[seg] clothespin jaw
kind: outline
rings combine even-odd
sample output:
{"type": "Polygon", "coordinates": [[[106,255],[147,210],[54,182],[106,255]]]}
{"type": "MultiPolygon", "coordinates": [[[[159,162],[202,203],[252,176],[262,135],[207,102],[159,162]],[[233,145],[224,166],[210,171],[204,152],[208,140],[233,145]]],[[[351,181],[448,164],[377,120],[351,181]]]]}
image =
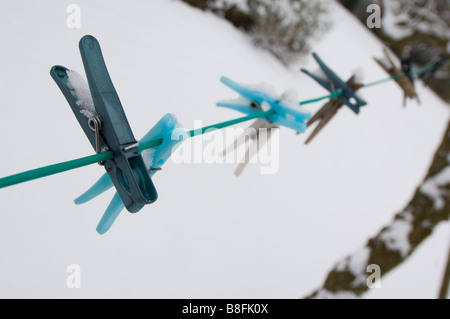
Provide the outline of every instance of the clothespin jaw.
{"type": "Polygon", "coordinates": [[[352,88],[345,82],[324,63],[316,53],[313,53],[313,57],[318,64],[323,74],[324,75],[318,75],[308,71],[308,70],[302,68],[301,71],[311,77],[323,87],[331,93],[342,91],[341,95],[337,97],[341,102],[347,106],[354,112],[358,115],[361,107],[367,105],[367,102],[356,94],[356,90],[352,88]]]}
{"type": "Polygon", "coordinates": [[[95,132],[93,119],[97,117],[98,115],[93,104],[90,94],[83,99],[82,97],[78,95],[74,87],[75,85],[70,82],[74,82],[74,77],[77,77],[76,81],[79,89],[82,83],[84,91],[89,90],[87,82],[79,76],[76,72],[72,71],[65,67],[57,65],[52,67],[50,71],[50,74],[58,86],[68,102],[74,114],[88,139],[94,149],[98,148],[98,152],[108,149],[104,141],[103,137],[95,132]],[[69,75],[71,76],[69,80],[69,75]]]}
{"type": "Polygon", "coordinates": [[[309,128],[314,122],[318,121],[317,125],[309,136],[305,142],[305,144],[309,144],[316,136],[330,121],[337,113],[340,108],[344,105],[337,99],[331,99],[324,105],[319,109],[317,113],[313,115],[313,116],[307,124],[309,128]]]}
{"type": "MultiPolygon", "coordinates": [[[[174,115],[169,113],[163,116],[156,124],[140,141],[142,143],[162,139],[162,143],[155,147],[142,151],[142,157],[144,161],[148,175],[153,176],[157,171],[161,169],[163,165],[170,157],[175,150],[180,146],[182,142],[188,138],[188,134],[185,128],[183,128],[174,115]]],[[[97,231],[101,234],[106,233],[125,206],[116,192],[97,227],[97,231]]],[[[108,174],[105,173],[95,184],[79,197],[75,199],[75,204],[82,204],[96,197],[112,187],[113,184],[108,174]]]]}
{"type": "Polygon", "coordinates": [[[253,115],[264,111],[273,110],[273,113],[265,117],[266,121],[278,125],[287,127],[301,133],[305,132],[306,128],[306,121],[311,117],[311,113],[291,107],[287,101],[281,100],[275,96],[276,92],[272,88],[267,86],[243,85],[236,82],[226,77],[221,77],[220,81],[240,95],[238,99],[218,102],[216,106],[230,108],[248,115],[253,115]]]}
{"type": "MultiPolygon", "coordinates": [[[[112,151],[114,158],[103,163],[106,170],[127,210],[133,213],[137,212],[145,205],[154,202],[157,198],[157,192],[148,174],[138,147],[138,143],[134,137],[120,101],[106,67],[99,43],[93,36],[87,35],[80,40],[79,46],[88,82],[88,96],[80,96],[80,88],[73,85],[70,81],[70,74],[68,69],[60,66],[55,66],[50,70],[51,75],[62,91],[87,137],[97,152],[112,151]]],[[[82,82],[84,92],[86,84],[82,82]]]]}
{"type": "Polygon", "coordinates": [[[406,58],[402,59],[400,68],[396,66],[392,59],[385,48],[383,48],[383,52],[385,56],[385,60],[381,59],[374,58],[378,65],[380,65],[391,77],[395,77],[396,82],[401,89],[404,93],[404,105],[406,105],[406,99],[416,99],[420,104],[420,100],[416,91],[414,87],[414,81],[410,59],[406,58]]]}

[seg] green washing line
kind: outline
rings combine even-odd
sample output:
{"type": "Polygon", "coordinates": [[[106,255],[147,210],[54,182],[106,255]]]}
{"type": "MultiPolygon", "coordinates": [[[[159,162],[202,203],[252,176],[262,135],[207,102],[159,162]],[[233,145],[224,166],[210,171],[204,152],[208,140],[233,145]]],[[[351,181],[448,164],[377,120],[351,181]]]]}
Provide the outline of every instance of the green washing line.
{"type": "MultiPolygon", "coordinates": [[[[113,159],[115,155],[110,151],[80,158],[43,167],[0,178],[0,188],[2,188],[60,173],[89,165],[113,159]]],[[[189,137],[201,135],[213,131],[258,118],[262,118],[274,113],[273,109],[268,111],[259,113],[223,122],[197,129],[192,130],[188,132],[189,137]]],[[[300,105],[304,105],[317,102],[326,99],[338,97],[342,95],[343,91],[339,90],[328,95],[312,99],[299,102],[300,105]]],[[[162,139],[156,139],[140,144],[138,148],[141,151],[155,147],[162,144],[162,139]]],[[[391,77],[377,81],[365,84],[362,88],[366,88],[398,79],[396,75],[391,77]]],[[[437,67],[433,64],[411,71],[415,75],[427,72],[432,70],[437,67]]],[[[450,60],[445,63],[445,65],[450,64],[450,60]]]]}
{"type": "MultiPolygon", "coordinates": [[[[115,158],[112,151],[107,151],[105,152],[80,158],[43,167],[8,176],[0,179],[0,188],[2,188],[37,179],[74,169],[101,162],[115,158]]],[[[257,118],[261,118],[274,113],[273,109],[268,111],[259,113],[220,123],[189,131],[187,133],[189,137],[193,137],[216,130],[257,118]]],[[[158,146],[162,144],[162,139],[156,139],[140,144],[137,148],[141,151],[158,146]]]]}
{"type": "MultiPolygon", "coordinates": [[[[325,99],[337,97],[342,96],[344,92],[341,90],[334,92],[331,94],[313,99],[308,100],[299,102],[300,105],[303,105],[317,102],[325,99]]],[[[394,75],[387,78],[368,83],[364,84],[361,88],[367,88],[381,84],[389,82],[394,80],[394,81],[398,79],[398,75],[394,75]]],[[[417,75],[430,71],[434,70],[437,66],[435,64],[431,64],[426,66],[412,70],[411,72],[413,75],[417,75]]],[[[445,66],[450,65],[450,60],[448,60],[441,66],[445,66]]]]}
{"type": "Polygon", "coordinates": [[[325,99],[337,97],[341,96],[343,93],[343,91],[339,90],[340,91],[333,92],[333,93],[326,96],[319,97],[314,99],[307,100],[299,102],[300,106],[312,103],[318,102],[325,99]]]}

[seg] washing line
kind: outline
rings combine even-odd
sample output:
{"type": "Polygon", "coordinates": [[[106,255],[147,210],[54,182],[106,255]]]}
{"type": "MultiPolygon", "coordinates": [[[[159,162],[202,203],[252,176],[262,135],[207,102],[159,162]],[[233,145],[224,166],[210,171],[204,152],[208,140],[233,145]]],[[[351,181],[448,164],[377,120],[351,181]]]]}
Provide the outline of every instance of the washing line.
{"type": "MultiPolygon", "coordinates": [[[[3,188],[45,177],[71,170],[113,159],[115,154],[111,151],[104,152],[46,166],[26,171],[16,174],[0,178],[0,188],[3,188]]],[[[273,109],[268,111],[261,112],[251,115],[222,122],[196,129],[187,132],[188,137],[193,137],[241,123],[254,119],[266,117],[274,113],[273,109]]],[[[339,90],[330,94],[316,98],[298,102],[302,106],[308,104],[315,103],[325,99],[335,98],[344,95],[343,91],[339,90]]],[[[158,139],[139,144],[138,149],[142,151],[162,145],[162,139],[158,139]]],[[[366,88],[397,80],[399,76],[393,76],[376,81],[370,83],[364,84],[362,88],[366,88]]],[[[437,68],[436,64],[432,64],[414,70],[410,73],[416,75],[431,71],[437,68]]],[[[444,64],[446,65],[450,64],[450,59],[444,64]]]]}

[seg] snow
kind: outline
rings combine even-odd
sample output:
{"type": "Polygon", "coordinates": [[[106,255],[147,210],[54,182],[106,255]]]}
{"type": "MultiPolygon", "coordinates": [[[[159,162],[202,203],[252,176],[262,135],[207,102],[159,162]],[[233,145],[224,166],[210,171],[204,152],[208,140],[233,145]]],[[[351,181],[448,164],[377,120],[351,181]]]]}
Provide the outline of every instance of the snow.
{"type": "Polygon", "coordinates": [[[354,68],[353,73],[355,77],[354,79],[355,81],[355,83],[364,83],[365,75],[364,69],[360,67],[355,69],[354,68]]]}
{"type": "Polygon", "coordinates": [[[338,272],[348,271],[353,274],[355,278],[352,284],[356,286],[367,280],[367,274],[366,269],[370,255],[371,251],[369,247],[365,247],[348,257],[338,264],[335,268],[338,272]]]}
{"type": "Polygon", "coordinates": [[[440,172],[436,175],[426,180],[421,187],[420,191],[434,201],[434,208],[437,210],[442,210],[445,203],[443,197],[448,191],[443,187],[450,183],[450,166],[447,166],[440,172]]]}
{"type": "Polygon", "coordinates": [[[395,40],[400,40],[407,37],[412,35],[413,31],[406,28],[402,28],[399,24],[404,21],[408,21],[409,17],[406,12],[402,10],[401,3],[397,1],[386,1],[384,2],[383,22],[382,20],[383,31],[390,37],[395,40]]]}
{"type": "Polygon", "coordinates": [[[76,104],[80,107],[80,112],[88,118],[93,117],[97,115],[87,81],[76,71],[69,70],[67,73],[68,79],[68,83],[70,87],[73,91],[73,95],[77,98],[76,104]]]}
{"type": "Polygon", "coordinates": [[[281,95],[279,99],[284,102],[288,106],[294,108],[292,109],[303,110],[305,114],[306,113],[308,112],[302,107],[299,108],[299,99],[297,90],[294,88],[289,88],[284,91],[281,95]]]}
{"type": "Polygon", "coordinates": [[[397,219],[386,229],[380,234],[379,239],[384,242],[387,248],[392,251],[398,251],[403,259],[411,250],[411,244],[410,246],[409,236],[411,232],[412,228],[412,216],[410,212],[406,212],[402,216],[405,218],[401,219],[397,219]]]}
{"type": "Polygon", "coordinates": [[[357,295],[351,292],[331,292],[325,289],[320,289],[314,299],[359,299],[357,295]]]}
{"type": "MultiPolygon", "coordinates": [[[[412,103],[402,108],[402,93],[393,82],[362,90],[368,103],[357,116],[344,107],[310,146],[302,145],[309,134],[297,135],[289,129],[279,129],[279,169],[277,174],[261,175],[260,164],[250,164],[238,179],[233,174],[237,164],[175,163],[169,160],[153,180],[160,196],[158,201],[136,214],[122,214],[110,232],[102,237],[94,229],[114,193],[108,193],[82,206],[73,205],[73,200],[105,171],[95,165],[0,190],[0,297],[117,298],[294,298],[305,296],[321,285],[327,273],[338,260],[361,247],[402,209],[424,177],[448,121],[448,108],[438,97],[418,83],[422,106],[412,103]],[[81,289],[70,289],[66,287],[67,265],[78,264],[81,270],[81,289]]],[[[230,25],[211,14],[196,10],[178,1],[157,0],[127,2],[112,0],[106,6],[96,2],[80,0],[82,29],[66,28],[67,1],[9,1],[0,12],[2,39],[9,44],[2,49],[0,84],[0,139],[3,148],[11,151],[0,159],[0,176],[83,156],[94,153],[60,91],[48,74],[51,66],[59,64],[81,73],[83,67],[77,45],[83,35],[92,34],[100,41],[110,74],[135,135],[142,136],[167,112],[173,112],[187,128],[193,128],[196,120],[208,125],[239,117],[238,112],[216,107],[216,102],[233,93],[218,80],[225,74],[239,83],[272,82],[278,93],[295,86],[300,100],[326,95],[326,91],[298,70],[317,65],[310,56],[288,69],[267,53],[254,48],[246,37],[230,25]],[[21,130],[11,119],[20,119],[21,130]]],[[[382,43],[338,5],[329,1],[332,29],[313,45],[314,50],[345,80],[356,67],[363,67],[367,82],[385,78],[386,74],[371,58],[382,55],[382,43]]],[[[448,223],[444,223],[399,269],[382,278],[382,288],[369,290],[365,298],[435,298],[448,250],[448,223]],[[420,274],[412,283],[410,274],[420,274]]],[[[207,136],[188,139],[179,150],[201,141],[207,136]]],[[[313,112],[322,106],[323,102],[304,107],[313,112]]]]}

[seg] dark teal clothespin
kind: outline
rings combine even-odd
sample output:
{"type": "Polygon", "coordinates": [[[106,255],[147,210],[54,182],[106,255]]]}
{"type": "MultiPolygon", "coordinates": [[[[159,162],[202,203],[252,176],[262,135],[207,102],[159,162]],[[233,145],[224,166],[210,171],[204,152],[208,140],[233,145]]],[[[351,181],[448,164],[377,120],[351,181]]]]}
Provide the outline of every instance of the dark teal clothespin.
{"type": "Polygon", "coordinates": [[[96,152],[112,151],[115,157],[100,164],[104,166],[127,210],[133,213],[137,212],[145,205],[157,200],[157,192],[150,178],[138,147],[139,143],[134,137],[122,106],[106,67],[99,44],[95,37],[86,34],[79,42],[79,47],[87,78],[88,84],[84,83],[90,94],[89,98],[80,97],[76,87],[71,84],[69,78],[70,70],[62,66],[55,66],[51,68],[50,74],[60,88],[82,128],[96,152]]]}
{"type": "Polygon", "coordinates": [[[316,53],[313,53],[313,57],[316,61],[323,72],[324,77],[314,74],[310,72],[305,69],[301,69],[302,72],[310,76],[316,81],[323,87],[331,93],[334,93],[339,91],[343,92],[337,97],[341,102],[341,103],[346,105],[353,111],[358,115],[360,111],[360,107],[367,105],[367,102],[358,96],[354,90],[344,81],[329,68],[319,57],[316,53]]]}
{"type": "Polygon", "coordinates": [[[421,74],[420,77],[423,81],[426,87],[427,86],[428,86],[430,82],[435,76],[438,71],[446,65],[447,65],[449,61],[445,56],[442,55],[437,58],[428,71],[421,74]]]}

